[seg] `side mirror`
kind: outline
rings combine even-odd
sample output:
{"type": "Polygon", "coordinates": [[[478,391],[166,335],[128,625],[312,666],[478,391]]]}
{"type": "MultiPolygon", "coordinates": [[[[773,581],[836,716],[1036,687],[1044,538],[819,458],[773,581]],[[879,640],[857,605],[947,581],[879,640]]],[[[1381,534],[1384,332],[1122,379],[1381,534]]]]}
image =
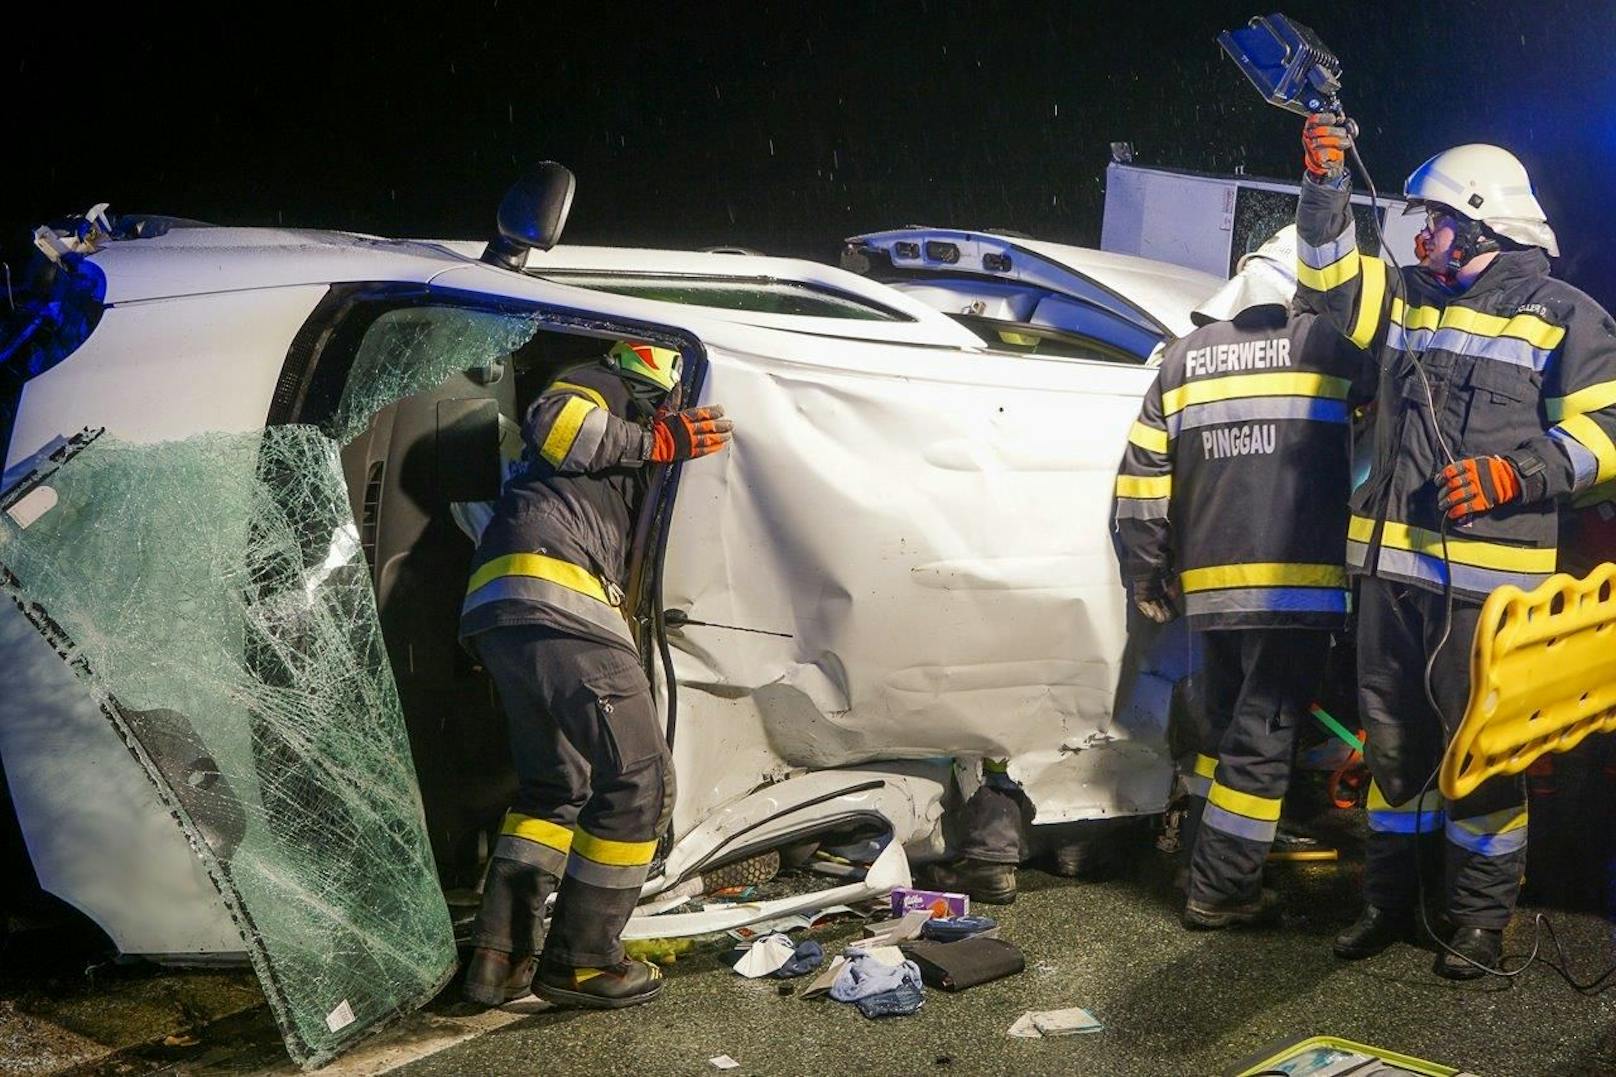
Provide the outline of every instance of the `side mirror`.
{"type": "Polygon", "coordinates": [[[489,243],[482,256],[483,261],[515,271],[522,270],[529,249],[549,250],[558,242],[570,210],[576,184],[575,176],[562,164],[545,160],[535,165],[507,191],[499,207],[497,219],[499,235],[489,243]]]}

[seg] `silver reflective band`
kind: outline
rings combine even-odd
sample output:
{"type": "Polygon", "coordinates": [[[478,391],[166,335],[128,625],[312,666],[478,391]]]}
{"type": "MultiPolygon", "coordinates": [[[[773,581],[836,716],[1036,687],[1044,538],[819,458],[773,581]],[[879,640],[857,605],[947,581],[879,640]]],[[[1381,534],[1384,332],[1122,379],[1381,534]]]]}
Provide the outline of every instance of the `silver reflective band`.
{"type": "Polygon", "coordinates": [[[1297,248],[1298,257],[1302,263],[1315,270],[1323,270],[1356,250],[1355,225],[1351,220],[1338,237],[1321,245],[1315,246],[1298,237],[1297,248]]]}
{"type": "Polygon", "coordinates": [[[1465,828],[1461,821],[1449,820],[1445,827],[1448,841],[1470,852],[1483,856],[1493,857],[1506,856],[1520,851],[1526,847],[1528,829],[1523,825],[1501,833],[1475,833],[1465,828]]]}
{"type": "Polygon", "coordinates": [[[1190,593],[1184,596],[1186,613],[1190,615],[1203,614],[1277,612],[1345,614],[1347,610],[1347,591],[1338,588],[1282,587],[1257,587],[1253,588],[1236,588],[1190,593]]]}
{"type": "Polygon", "coordinates": [[[1203,812],[1202,823],[1233,836],[1256,842],[1271,843],[1277,831],[1277,821],[1257,820],[1228,811],[1208,801],[1203,812]]]}
{"type": "Polygon", "coordinates": [[[1566,454],[1573,468],[1574,476],[1573,492],[1580,492],[1592,486],[1597,478],[1599,469],[1599,459],[1579,442],[1558,428],[1553,428],[1547,433],[1566,454]]]}
{"type": "Polygon", "coordinates": [[[1216,401],[1189,406],[1167,417],[1168,432],[1175,436],[1182,430],[1220,424],[1269,419],[1291,419],[1345,424],[1350,415],[1345,401],[1318,398],[1271,396],[1216,401]]]}
{"type": "Polygon", "coordinates": [[[563,873],[568,855],[548,846],[512,835],[502,835],[493,847],[492,856],[515,861],[534,867],[558,877],[563,873]]]}
{"type": "Polygon", "coordinates": [[[1141,520],[1164,519],[1168,517],[1170,498],[1139,499],[1120,497],[1116,500],[1116,519],[1137,519],[1141,520]]]}
{"type": "MultiPolygon", "coordinates": [[[[1409,581],[1421,581],[1440,586],[1446,585],[1448,577],[1447,569],[1451,569],[1453,590],[1484,596],[1506,583],[1530,590],[1548,579],[1550,574],[1515,573],[1453,563],[1445,567],[1441,558],[1382,546],[1376,570],[1377,575],[1409,581]]],[[[1349,560],[1352,553],[1349,542],[1349,560]]]]}
{"type": "Polygon", "coordinates": [[[648,874],[649,864],[618,866],[601,864],[573,852],[566,861],[565,874],[587,884],[605,889],[630,890],[639,890],[648,874]]]}
{"type": "Polygon", "coordinates": [[[1466,356],[1489,359],[1540,372],[1545,368],[1554,352],[1553,348],[1538,348],[1528,341],[1514,337],[1477,335],[1452,327],[1435,329],[1425,328],[1410,330],[1394,323],[1388,328],[1387,345],[1393,348],[1412,351],[1443,350],[1466,356]]]}
{"type": "Polygon", "coordinates": [[[467,596],[462,607],[462,617],[483,605],[506,600],[531,602],[548,606],[629,642],[633,642],[627,623],[613,607],[551,581],[529,576],[501,576],[492,580],[467,596]]]}

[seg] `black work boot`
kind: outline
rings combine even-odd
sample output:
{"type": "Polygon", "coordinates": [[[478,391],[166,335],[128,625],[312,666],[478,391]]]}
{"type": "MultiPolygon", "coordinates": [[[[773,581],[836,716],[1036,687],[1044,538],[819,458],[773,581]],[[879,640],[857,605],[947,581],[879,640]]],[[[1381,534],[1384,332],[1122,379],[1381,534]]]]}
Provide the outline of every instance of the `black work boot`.
{"type": "Polygon", "coordinates": [[[1017,892],[1016,865],[965,858],[949,864],[933,864],[927,874],[933,889],[965,894],[976,902],[993,905],[1009,905],[1015,901],[1017,892]]]}
{"type": "Polygon", "coordinates": [[[1435,971],[1440,976],[1455,980],[1472,980],[1487,975],[1487,970],[1497,968],[1502,948],[1502,934],[1500,930],[1462,926],[1456,929],[1448,944],[1448,949],[1440,952],[1437,957],[1435,971]]]}
{"type": "Polygon", "coordinates": [[[1336,956],[1350,961],[1376,956],[1394,943],[1411,941],[1414,936],[1414,915],[1411,909],[1383,909],[1367,904],[1356,921],[1335,937],[1332,948],[1336,956]]]}
{"type": "Polygon", "coordinates": [[[617,1009],[648,1002],[658,995],[663,985],[662,972],[657,966],[643,961],[626,959],[606,967],[570,967],[543,961],[533,985],[535,993],[554,1004],[596,1009],[617,1009]]]}
{"type": "Polygon", "coordinates": [[[479,947],[474,950],[468,963],[466,976],[463,986],[463,995],[468,1001],[487,1006],[498,1006],[528,994],[536,965],[536,958],[531,955],[519,957],[502,951],[479,947]]]}
{"type": "Polygon", "coordinates": [[[1280,899],[1275,891],[1264,887],[1254,901],[1237,904],[1201,903],[1188,899],[1180,920],[1190,930],[1215,930],[1235,926],[1259,926],[1270,925],[1278,921],[1280,916],[1280,899]]]}

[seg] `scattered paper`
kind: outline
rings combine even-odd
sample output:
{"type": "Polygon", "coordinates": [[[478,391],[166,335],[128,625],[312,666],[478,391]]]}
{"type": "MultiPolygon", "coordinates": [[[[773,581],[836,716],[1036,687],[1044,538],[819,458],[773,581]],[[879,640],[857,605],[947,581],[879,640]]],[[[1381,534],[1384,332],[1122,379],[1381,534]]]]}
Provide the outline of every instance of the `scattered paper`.
{"type": "Polygon", "coordinates": [[[1103,1025],[1086,1009],[1073,1007],[1054,1011],[1030,1011],[1020,1016],[1007,1031],[1007,1036],[1021,1038],[1045,1038],[1103,1031],[1103,1025]]]}
{"type": "Polygon", "coordinates": [[[930,911],[923,909],[910,911],[899,919],[878,924],[865,928],[871,934],[867,937],[849,944],[851,948],[873,948],[887,946],[919,937],[922,927],[931,917],[930,911]]]}
{"type": "Polygon", "coordinates": [[[831,989],[841,970],[847,964],[848,958],[842,955],[837,955],[826,965],[818,976],[801,992],[801,997],[806,998],[816,997],[825,994],[831,989]]]}
{"type": "Polygon", "coordinates": [[[721,1055],[710,1058],[709,1063],[715,1068],[721,1070],[728,1070],[740,1068],[740,1063],[726,1054],[721,1055]]]}
{"type": "Polygon", "coordinates": [[[1029,1012],[1020,1016],[1010,1027],[1007,1031],[1008,1036],[1018,1038],[1042,1038],[1042,1034],[1033,1023],[1033,1014],[1029,1012]]]}
{"type": "Polygon", "coordinates": [[[760,978],[771,974],[783,966],[795,953],[795,945],[788,935],[778,933],[765,936],[754,941],[733,967],[735,972],[748,978],[760,978]]]}
{"type": "Polygon", "coordinates": [[[820,910],[777,918],[748,925],[730,930],[728,935],[743,942],[776,932],[784,932],[815,927],[837,915],[864,915],[846,905],[834,905],[820,910]]]}
{"type": "Polygon", "coordinates": [[[902,965],[908,960],[897,946],[877,946],[875,947],[859,947],[860,950],[882,965],[897,967],[902,965]]]}

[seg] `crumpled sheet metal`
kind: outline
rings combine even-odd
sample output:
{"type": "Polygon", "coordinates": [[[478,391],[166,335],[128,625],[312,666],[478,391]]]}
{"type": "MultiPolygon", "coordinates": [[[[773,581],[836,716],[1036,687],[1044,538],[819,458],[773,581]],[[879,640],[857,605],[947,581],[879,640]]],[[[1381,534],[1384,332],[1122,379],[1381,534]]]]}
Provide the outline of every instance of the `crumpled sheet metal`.
{"type": "Polygon", "coordinates": [[[1169,783],[1164,711],[1113,718],[1113,705],[1126,637],[1124,601],[1109,537],[1108,515],[1115,469],[1150,371],[1105,364],[986,356],[841,342],[804,344],[824,352],[799,362],[710,347],[704,402],[722,403],[737,424],[730,452],[683,468],[665,573],[664,602],[698,620],[788,634],[789,638],[690,626],[670,634],[681,684],[681,730],[700,723],[706,699],[753,698],[772,750],[793,766],[827,767],[874,759],[972,755],[1012,758],[1012,772],[1032,776],[1040,821],[1161,809],[1169,783]],[[1125,776],[1126,804],[1098,787],[1063,797],[1063,786],[1119,777],[1087,761],[1062,778],[1060,757],[1103,756],[1131,743],[1114,765],[1145,775],[1140,785],[1125,776]]]}
{"type": "Polygon", "coordinates": [[[451,928],[428,846],[406,733],[334,444],[310,427],[281,427],[246,435],[212,435],[146,447],[97,441],[48,479],[58,503],[24,530],[0,513],[0,564],[13,575],[6,589],[80,676],[179,822],[232,914],[294,1060],[309,1067],[329,1059],[378,1022],[426,1002],[445,984],[456,963],[451,928]]]}

